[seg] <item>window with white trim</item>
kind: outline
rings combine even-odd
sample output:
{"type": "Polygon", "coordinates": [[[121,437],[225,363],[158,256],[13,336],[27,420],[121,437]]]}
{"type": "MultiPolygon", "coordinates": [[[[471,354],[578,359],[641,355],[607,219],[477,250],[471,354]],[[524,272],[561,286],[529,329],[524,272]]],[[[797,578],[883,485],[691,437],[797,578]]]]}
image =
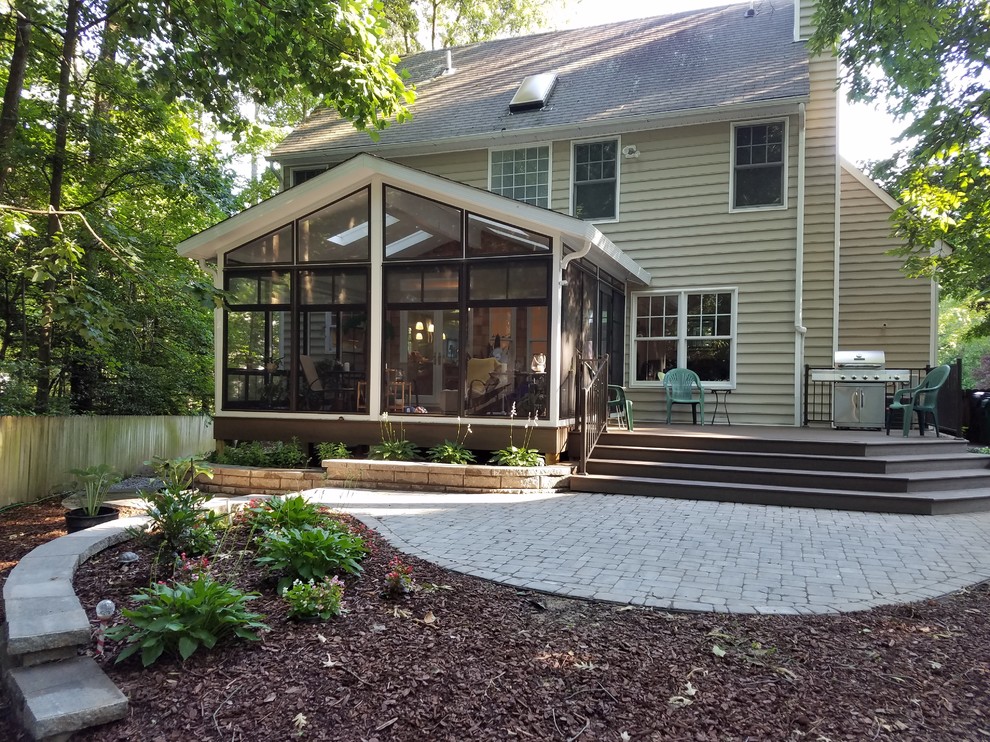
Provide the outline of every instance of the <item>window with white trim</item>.
{"type": "Polygon", "coordinates": [[[490,191],[520,201],[549,209],[550,153],[549,145],[508,150],[493,150],[490,155],[491,166],[490,191]]]}
{"type": "Polygon", "coordinates": [[[784,120],[757,124],[736,125],[733,130],[733,191],[732,208],[743,209],[758,207],[784,207],[785,187],[785,147],[786,141],[784,120]]]}
{"type": "Polygon", "coordinates": [[[636,382],[660,382],[660,375],[674,368],[688,368],[696,372],[706,387],[729,388],[734,384],[735,293],[733,289],[692,292],[686,291],[641,294],[634,296],[634,328],[632,368],[636,382]]]}
{"type": "Polygon", "coordinates": [[[574,157],[572,212],[575,217],[586,220],[613,220],[618,218],[618,139],[576,143],[572,147],[574,157]]]}

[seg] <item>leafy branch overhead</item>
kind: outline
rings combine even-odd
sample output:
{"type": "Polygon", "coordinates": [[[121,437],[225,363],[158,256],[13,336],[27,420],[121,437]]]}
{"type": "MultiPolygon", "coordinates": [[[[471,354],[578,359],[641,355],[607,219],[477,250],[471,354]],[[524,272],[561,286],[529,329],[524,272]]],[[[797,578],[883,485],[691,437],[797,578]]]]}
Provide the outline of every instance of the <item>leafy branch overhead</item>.
{"type": "Polygon", "coordinates": [[[238,108],[242,99],[269,107],[301,91],[335,108],[342,117],[352,120],[358,128],[383,129],[392,118],[401,122],[409,115],[406,106],[415,98],[393,66],[398,61],[379,41],[386,31],[369,0],[246,0],[224,0],[207,4],[197,0],[175,0],[154,14],[145,5],[130,6],[122,11],[122,26],[131,38],[131,49],[145,83],[165,89],[172,98],[192,97],[227,126],[237,129],[245,125],[238,108]]]}
{"type": "Polygon", "coordinates": [[[902,137],[905,149],[899,161],[881,164],[894,170],[894,191],[904,205],[895,215],[896,228],[909,240],[903,252],[909,274],[934,277],[947,294],[974,302],[986,316],[990,313],[990,89],[987,54],[990,47],[990,6],[983,0],[819,0],[815,18],[818,30],[810,41],[812,51],[835,51],[841,61],[852,99],[870,101],[886,98],[889,111],[906,121],[902,137]],[[940,251],[932,252],[941,240],[945,245],[940,251]]]}

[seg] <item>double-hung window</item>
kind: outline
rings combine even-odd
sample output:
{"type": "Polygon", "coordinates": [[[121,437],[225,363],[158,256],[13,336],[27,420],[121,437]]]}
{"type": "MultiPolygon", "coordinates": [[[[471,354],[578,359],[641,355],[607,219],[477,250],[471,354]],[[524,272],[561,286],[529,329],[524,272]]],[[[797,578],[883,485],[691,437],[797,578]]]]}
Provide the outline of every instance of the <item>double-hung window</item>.
{"type": "Polygon", "coordinates": [[[732,209],[741,209],[785,206],[785,166],[786,130],[784,121],[738,125],[733,128],[733,180],[732,209]]]}
{"type": "Polygon", "coordinates": [[[674,368],[688,368],[696,372],[707,387],[730,388],[734,383],[735,291],[730,288],[704,291],[679,291],[636,295],[634,303],[633,374],[637,382],[659,382],[662,374],[674,368]]]}
{"type": "Polygon", "coordinates": [[[573,176],[572,213],[577,218],[593,221],[605,221],[618,219],[618,159],[619,143],[616,138],[594,142],[581,142],[573,144],[573,176]]]}
{"type": "Polygon", "coordinates": [[[550,175],[550,146],[537,146],[517,149],[491,151],[490,191],[520,201],[549,209],[550,175]]]}

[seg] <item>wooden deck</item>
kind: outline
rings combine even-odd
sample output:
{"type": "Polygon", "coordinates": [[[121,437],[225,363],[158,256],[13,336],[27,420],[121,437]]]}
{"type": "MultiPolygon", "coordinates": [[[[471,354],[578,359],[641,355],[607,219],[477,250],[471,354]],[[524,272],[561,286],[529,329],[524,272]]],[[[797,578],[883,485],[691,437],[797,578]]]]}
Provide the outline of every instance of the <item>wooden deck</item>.
{"type": "Polygon", "coordinates": [[[968,441],[945,435],[937,438],[930,429],[924,437],[914,431],[906,438],[899,432],[840,430],[822,427],[643,425],[633,431],[610,430],[602,436],[588,464],[588,474],[572,476],[571,489],[577,491],[863,511],[933,514],[990,510],[990,456],[970,453],[968,441]]]}

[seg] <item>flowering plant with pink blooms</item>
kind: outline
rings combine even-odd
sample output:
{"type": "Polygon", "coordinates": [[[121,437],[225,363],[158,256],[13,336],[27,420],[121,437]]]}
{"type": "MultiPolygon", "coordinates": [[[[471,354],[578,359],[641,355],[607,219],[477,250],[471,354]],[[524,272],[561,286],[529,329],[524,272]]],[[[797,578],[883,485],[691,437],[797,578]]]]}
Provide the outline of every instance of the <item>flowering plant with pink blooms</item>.
{"type": "Polygon", "coordinates": [[[414,589],[415,585],[412,575],[413,569],[411,565],[406,564],[398,557],[394,557],[388,565],[389,570],[386,575],[386,588],[389,595],[397,595],[410,592],[414,589]]]}

